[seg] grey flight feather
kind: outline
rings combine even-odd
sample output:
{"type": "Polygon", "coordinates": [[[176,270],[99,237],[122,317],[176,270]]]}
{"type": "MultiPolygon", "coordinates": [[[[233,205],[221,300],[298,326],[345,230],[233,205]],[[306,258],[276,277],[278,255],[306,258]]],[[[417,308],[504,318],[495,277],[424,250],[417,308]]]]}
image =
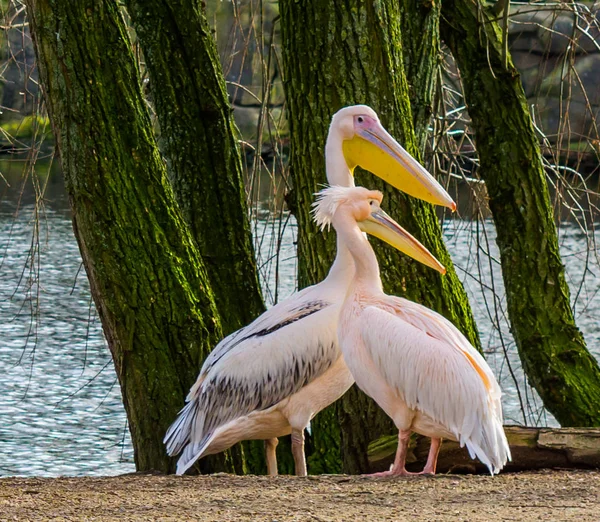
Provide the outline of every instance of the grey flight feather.
{"type": "Polygon", "coordinates": [[[202,433],[210,433],[216,428],[236,418],[250,413],[254,411],[266,410],[292,395],[329,369],[339,356],[336,345],[319,345],[317,349],[302,356],[294,357],[279,367],[263,376],[260,380],[255,380],[255,375],[239,378],[233,378],[226,375],[219,375],[212,378],[202,386],[200,394],[197,400],[198,405],[211,405],[207,408],[203,408],[204,418],[202,423],[195,422],[192,428],[192,440],[195,427],[202,425],[202,433]]]}

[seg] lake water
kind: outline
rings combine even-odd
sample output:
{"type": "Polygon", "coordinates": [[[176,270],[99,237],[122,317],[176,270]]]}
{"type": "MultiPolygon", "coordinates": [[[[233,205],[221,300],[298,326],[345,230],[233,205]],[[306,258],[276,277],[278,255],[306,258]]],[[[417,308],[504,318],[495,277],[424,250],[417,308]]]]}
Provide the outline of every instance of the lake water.
{"type": "MultiPolygon", "coordinates": [[[[45,211],[39,215],[39,227],[35,227],[34,196],[30,191],[21,194],[16,179],[0,198],[0,393],[0,476],[112,475],[134,471],[132,450],[119,388],[108,349],[91,300],[77,245],[73,236],[67,203],[59,176],[52,176],[46,191],[45,211]]],[[[504,390],[504,408],[507,422],[555,425],[555,421],[540,408],[540,402],[526,385],[502,309],[505,304],[492,222],[449,220],[444,222],[444,236],[467,289],[488,359],[504,390]],[[499,309],[496,329],[492,321],[495,304],[499,309]],[[491,269],[487,255],[486,236],[492,260],[491,269]],[[509,374],[509,362],[517,382],[509,374]],[[518,398],[516,383],[521,392],[521,403],[518,398]],[[525,403],[525,418],[519,406],[525,403]]],[[[599,357],[600,335],[597,320],[600,310],[598,264],[594,258],[586,265],[587,239],[576,226],[566,223],[561,226],[561,249],[573,294],[578,293],[576,304],[577,320],[592,351],[599,357]]],[[[255,234],[259,239],[261,273],[268,298],[285,298],[295,288],[295,223],[289,218],[284,229],[277,281],[274,262],[270,262],[279,234],[279,220],[255,222],[255,234]]]]}

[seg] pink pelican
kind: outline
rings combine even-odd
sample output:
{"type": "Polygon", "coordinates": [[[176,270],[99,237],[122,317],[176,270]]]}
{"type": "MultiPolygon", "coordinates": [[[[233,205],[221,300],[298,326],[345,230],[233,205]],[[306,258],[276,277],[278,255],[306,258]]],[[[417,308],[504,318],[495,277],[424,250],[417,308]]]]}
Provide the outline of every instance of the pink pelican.
{"type": "Polygon", "coordinates": [[[322,228],[332,224],[337,233],[338,244],[344,244],[354,261],[355,273],[343,303],[338,324],[338,338],[345,361],[359,387],[368,395],[391,417],[399,431],[398,448],[391,470],[376,475],[406,475],[405,462],[410,435],[413,431],[432,438],[427,462],[422,474],[434,474],[442,437],[456,440],[467,447],[472,458],[477,457],[493,473],[498,473],[510,457],[510,451],[502,425],[501,392],[491,370],[481,355],[447,319],[426,307],[402,298],[387,295],[383,292],[378,263],[372,248],[362,232],[368,232],[372,222],[388,231],[387,241],[399,243],[408,234],[380,209],[382,193],[361,188],[330,187],[320,193],[314,207],[315,220],[322,228]]]}
{"type": "MultiPolygon", "coordinates": [[[[177,473],[182,474],[200,457],[220,452],[243,440],[262,439],[266,440],[266,460],[269,475],[277,475],[276,449],[278,436],[291,434],[296,475],[307,475],[304,448],[304,431],[315,414],[338,399],[354,382],[343,360],[337,341],[337,322],[342,303],[354,274],[354,263],[342,241],[338,240],[336,258],[326,279],[316,285],[303,289],[269,309],[250,324],[223,339],[205,360],[197,380],[187,396],[186,404],[164,438],[169,456],[182,453],[177,465],[177,473]]],[[[330,185],[353,186],[353,170],[359,164],[396,187],[423,200],[456,209],[452,199],[430,174],[396,142],[382,126],[375,112],[366,105],[343,108],[332,119],[326,145],[326,172],[330,185]]],[[[396,247],[429,264],[433,258],[414,248],[413,239],[408,237],[396,247]]],[[[385,229],[374,227],[371,233],[387,233],[385,229]]],[[[440,265],[434,260],[433,266],[439,269],[440,265]]]]}

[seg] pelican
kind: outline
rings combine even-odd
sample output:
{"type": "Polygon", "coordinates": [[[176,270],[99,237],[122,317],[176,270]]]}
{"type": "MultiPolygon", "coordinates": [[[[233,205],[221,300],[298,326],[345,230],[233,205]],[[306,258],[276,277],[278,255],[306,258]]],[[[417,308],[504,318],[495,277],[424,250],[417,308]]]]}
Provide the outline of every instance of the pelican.
{"type": "Polygon", "coordinates": [[[343,303],[338,324],[338,338],[343,357],[359,388],[376,401],[391,418],[399,430],[397,454],[390,470],[376,475],[406,475],[405,462],[410,435],[413,431],[432,438],[427,462],[422,473],[434,475],[442,437],[456,440],[467,447],[471,457],[476,457],[487,466],[491,474],[498,473],[511,456],[502,425],[501,391],[489,367],[481,355],[448,320],[428,308],[405,299],[383,293],[378,264],[372,248],[362,232],[369,231],[374,222],[386,230],[388,235],[378,233],[380,237],[395,246],[408,234],[380,208],[382,193],[361,188],[330,187],[320,192],[313,210],[316,222],[322,228],[333,225],[339,239],[348,249],[355,263],[355,274],[343,303]]]}
{"type": "MultiPolygon", "coordinates": [[[[296,475],[305,476],[304,431],[315,414],[339,398],[354,382],[343,360],[337,341],[337,322],[341,306],[354,273],[354,266],[349,253],[338,240],[337,255],[328,275],[322,282],[298,292],[269,309],[250,324],[223,339],[207,357],[179,415],[163,438],[169,455],[182,454],[178,461],[176,473],[182,474],[200,457],[220,452],[243,440],[264,439],[268,474],[277,475],[276,448],[279,436],[291,434],[296,475]]],[[[358,165],[364,167],[396,187],[423,200],[456,209],[452,199],[430,174],[396,142],[380,123],[376,113],[365,105],[342,108],[332,119],[326,144],[326,171],[329,185],[353,186],[353,170],[358,165]]],[[[410,240],[406,239],[399,249],[407,248],[421,260],[429,262],[429,258],[413,248],[410,240]]],[[[375,228],[373,234],[386,232],[375,228]]]]}

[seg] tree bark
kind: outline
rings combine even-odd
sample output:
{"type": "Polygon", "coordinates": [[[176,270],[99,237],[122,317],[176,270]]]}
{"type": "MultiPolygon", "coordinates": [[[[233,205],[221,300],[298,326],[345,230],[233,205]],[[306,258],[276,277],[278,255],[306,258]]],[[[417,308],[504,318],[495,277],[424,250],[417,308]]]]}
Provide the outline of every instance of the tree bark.
{"type": "MultiPolygon", "coordinates": [[[[284,81],[291,135],[290,169],[295,189],[289,199],[298,221],[299,285],[304,286],[320,281],[326,276],[334,256],[335,245],[333,232],[326,236],[317,231],[309,213],[314,195],[325,182],[324,144],[331,116],[342,106],[365,102],[379,113],[383,123],[412,154],[418,154],[412,124],[412,118],[402,60],[399,7],[397,2],[386,0],[375,5],[359,0],[327,2],[282,0],[280,4],[285,75],[284,81]]],[[[378,242],[375,246],[380,264],[382,278],[387,292],[409,298],[439,311],[456,324],[475,345],[479,346],[476,329],[464,290],[454,271],[450,258],[443,244],[439,225],[431,206],[406,197],[371,175],[359,174],[357,184],[382,190],[385,196],[384,206],[399,222],[424,243],[449,270],[444,278],[378,242]]],[[[375,405],[354,387],[343,398],[336,411],[328,408],[313,421],[315,451],[309,462],[310,469],[338,472],[340,467],[348,473],[362,472],[368,468],[367,447],[369,442],[392,430],[392,422],[375,405]]]]}
{"type": "Polygon", "coordinates": [[[454,55],[461,73],[465,98],[475,134],[475,141],[480,160],[480,174],[485,181],[496,228],[511,327],[527,377],[541,396],[545,406],[563,426],[600,426],[600,369],[597,362],[587,350],[583,337],[575,323],[569,299],[569,293],[559,252],[556,229],[539,146],[518,73],[508,56],[506,65],[503,59],[501,30],[479,3],[473,0],[457,0],[443,3],[441,28],[442,36],[454,55]]]}
{"type": "MultiPolygon", "coordinates": [[[[242,167],[242,160],[224,78],[215,43],[200,0],[127,0],[126,4],[143,51],[150,77],[151,93],[160,125],[162,143],[167,160],[167,167],[176,198],[202,255],[225,335],[244,327],[265,310],[257,272],[248,214],[242,167]]],[[[243,456],[239,447],[232,449],[237,468],[256,473],[266,472],[262,441],[244,443],[243,456]]],[[[214,466],[202,465],[203,471],[210,471],[214,466]]]]}
{"type": "Polygon", "coordinates": [[[440,65],[440,46],[439,23],[441,8],[441,3],[428,0],[402,0],[400,3],[401,29],[403,57],[417,146],[421,154],[425,153],[428,130],[433,113],[433,106],[436,81],[440,65]]]}
{"type": "Polygon", "coordinates": [[[164,472],[173,471],[174,460],[167,457],[162,441],[165,432],[181,406],[181,399],[195,379],[200,362],[222,334],[217,313],[201,259],[176,204],[151,128],[126,28],[115,0],[27,0],[28,14],[46,102],[59,150],[73,214],[73,224],[94,299],[113,358],[120,384],[133,442],[136,468],[140,470],[156,469],[164,472]]]}
{"type": "Polygon", "coordinates": [[[160,126],[170,179],[177,199],[204,261],[225,335],[248,324],[265,310],[259,284],[248,216],[240,151],[237,145],[235,126],[215,43],[200,0],[125,0],[143,51],[150,76],[150,87],[160,126]]]}

